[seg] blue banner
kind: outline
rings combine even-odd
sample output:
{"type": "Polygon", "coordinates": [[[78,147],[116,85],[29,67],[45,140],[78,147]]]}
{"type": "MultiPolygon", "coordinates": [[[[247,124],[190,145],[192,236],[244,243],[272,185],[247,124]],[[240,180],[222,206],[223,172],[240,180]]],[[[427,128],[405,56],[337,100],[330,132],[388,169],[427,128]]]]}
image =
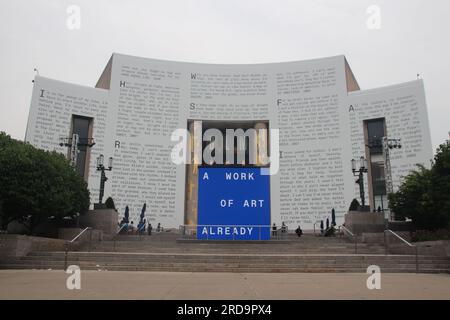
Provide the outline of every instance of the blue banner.
{"type": "Polygon", "coordinates": [[[260,168],[254,168],[200,167],[199,171],[198,214],[197,239],[224,240],[270,240],[270,175],[260,175],[260,168]]]}

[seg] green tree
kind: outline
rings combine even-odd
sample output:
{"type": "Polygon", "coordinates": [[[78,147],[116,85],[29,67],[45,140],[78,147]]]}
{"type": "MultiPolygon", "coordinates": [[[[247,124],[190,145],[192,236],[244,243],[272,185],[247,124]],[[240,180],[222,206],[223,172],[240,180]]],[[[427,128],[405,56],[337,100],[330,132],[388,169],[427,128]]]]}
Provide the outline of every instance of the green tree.
{"type": "Polygon", "coordinates": [[[1,131],[0,136],[0,208],[2,228],[6,227],[11,221],[17,221],[26,225],[32,235],[37,226],[50,218],[59,219],[66,217],[74,217],[85,212],[89,206],[89,192],[86,184],[82,177],[76,172],[62,154],[37,149],[29,144],[15,140],[1,131]]]}
{"type": "Polygon", "coordinates": [[[431,170],[419,165],[417,170],[414,171],[406,177],[396,193],[389,195],[391,209],[395,212],[396,217],[401,219],[410,218],[417,229],[432,230],[450,228],[450,154],[448,144],[443,144],[438,149],[431,170]]]}

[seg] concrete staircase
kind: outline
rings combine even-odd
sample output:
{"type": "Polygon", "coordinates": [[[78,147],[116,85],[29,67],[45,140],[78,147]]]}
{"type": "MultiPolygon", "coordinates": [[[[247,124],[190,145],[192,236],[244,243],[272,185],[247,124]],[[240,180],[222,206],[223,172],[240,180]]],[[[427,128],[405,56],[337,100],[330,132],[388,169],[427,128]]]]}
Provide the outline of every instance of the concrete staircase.
{"type": "MultiPolygon", "coordinates": [[[[118,236],[116,242],[112,241],[102,241],[91,246],[91,251],[104,252],[124,252],[147,253],[198,253],[215,254],[219,253],[228,254],[257,254],[261,253],[274,254],[284,253],[301,254],[355,254],[355,244],[345,238],[333,237],[321,237],[310,234],[305,235],[300,238],[290,233],[286,240],[259,241],[241,241],[237,242],[227,241],[212,241],[180,240],[178,234],[172,233],[157,233],[151,236],[118,236]]],[[[358,242],[357,253],[378,254],[385,254],[384,246],[375,243],[367,244],[358,242]]]]}
{"type": "MultiPolygon", "coordinates": [[[[382,245],[358,243],[357,255],[355,252],[355,245],[345,238],[333,237],[319,237],[308,233],[300,238],[292,234],[285,240],[260,243],[250,242],[228,242],[180,241],[177,234],[164,232],[148,236],[119,236],[116,241],[104,241],[92,244],[90,248],[86,245],[77,252],[68,252],[67,265],[76,264],[82,269],[101,270],[177,271],[190,272],[366,272],[368,265],[378,265],[382,272],[416,272],[416,255],[386,255],[382,245]]],[[[22,258],[10,259],[0,264],[0,268],[41,269],[64,269],[65,252],[55,252],[35,251],[22,258]]],[[[450,261],[449,257],[419,256],[419,272],[430,273],[450,273],[450,261]]]]}

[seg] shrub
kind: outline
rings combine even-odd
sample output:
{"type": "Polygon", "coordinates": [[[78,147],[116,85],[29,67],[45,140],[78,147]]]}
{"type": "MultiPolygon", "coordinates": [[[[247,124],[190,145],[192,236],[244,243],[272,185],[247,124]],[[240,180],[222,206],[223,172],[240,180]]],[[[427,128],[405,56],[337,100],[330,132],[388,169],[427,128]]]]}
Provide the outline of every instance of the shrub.
{"type": "Polygon", "coordinates": [[[112,197],[108,197],[105,202],[105,204],[106,208],[110,209],[114,209],[115,211],[116,207],[115,209],[114,199],[113,201],[112,197]]]}
{"type": "Polygon", "coordinates": [[[357,199],[353,199],[350,205],[349,210],[350,211],[357,211],[359,206],[360,206],[360,204],[358,200],[357,199]]]}

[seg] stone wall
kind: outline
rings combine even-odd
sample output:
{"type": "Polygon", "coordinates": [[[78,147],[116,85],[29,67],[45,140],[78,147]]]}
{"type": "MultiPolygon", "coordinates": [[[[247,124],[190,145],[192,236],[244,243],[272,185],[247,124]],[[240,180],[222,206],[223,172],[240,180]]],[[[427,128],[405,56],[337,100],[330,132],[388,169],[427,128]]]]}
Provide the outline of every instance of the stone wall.
{"type": "Polygon", "coordinates": [[[389,229],[396,232],[401,231],[411,231],[413,230],[413,226],[411,221],[389,221],[388,224],[388,229],[389,229]]]}
{"type": "MultiPolygon", "coordinates": [[[[84,232],[76,241],[83,242],[90,241],[88,240],[95,241],[102,241],[103,239],[103,232],[104,231],[100,230],[91,229],[84,232]]],[[[62,228],[58,229],[58,238],[61,239],[70,241],[83,231],[83,229],[79,228],[62,228]]]]}
{"type": "Polygon", "coordinates": [[[103,234],[111,236],[111,235],[115,235],[118,229],[118,212],[113,209],[99,209],[95,210],[90,210],[86,213],[80,216],[80,224],[81,228],[90,227],[94,229],[101,230],[103,234]]]}
{"type": "Polygon", "coordinates": [[[4,234],[0,234],[0,260],[3,260],[9,257],[17,257],[26,256],[29,252],[34,251],[64,251],[66,241],[65,240],[49,238],[28,236],[26,235],[4,234]]]}
{"type": "Polygon", "coordinates": [[[386,225],[386,221],[383,212],[377,212],[355,211],[349,211],[345,216],[345,227],[353,233],[359,235],[363,233],[369,233],[384,232],[386,225]]]}
{"type": "MultiPolygon", "coordinates": [[[[417,242],[411,243],[418,247],[418,254],[421,255],[444,256],[450,257],[450,240],[440,240],[436,241],[431,241],[417,242]]],[[[406,244],[394,243],[396,244],[389,244],[389,253],[394,254],[415,254],[415,248],[408,247],[406,244]]]]}

